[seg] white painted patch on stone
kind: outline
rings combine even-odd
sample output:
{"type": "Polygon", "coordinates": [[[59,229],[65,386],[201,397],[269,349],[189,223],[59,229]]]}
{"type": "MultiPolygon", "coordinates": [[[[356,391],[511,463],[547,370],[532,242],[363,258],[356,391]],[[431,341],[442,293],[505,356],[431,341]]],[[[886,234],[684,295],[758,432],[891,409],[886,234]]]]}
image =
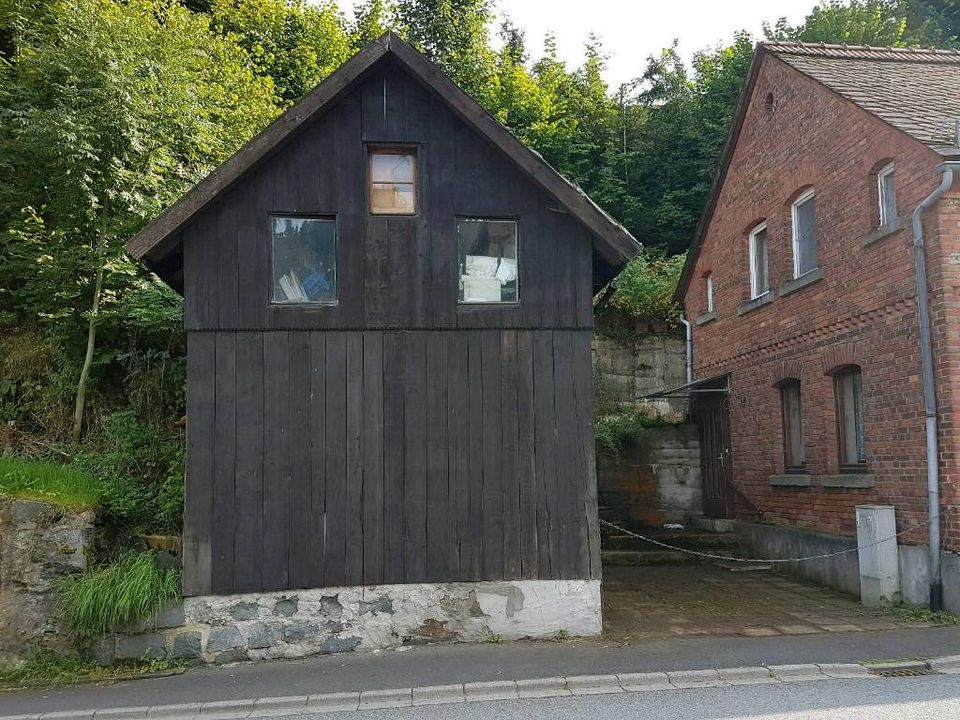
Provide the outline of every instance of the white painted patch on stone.
{"type": "Polygon", "coordinates": [[[394,648],[404,645],[446,641],[474,642],[495,639],[552,638],[561,631],[570,637],[599,635],[602,629],[600,580],[526,580],[470,583],[421,584],[343,587],[239,595],[191,597],[184,600],[184,626],[169,632],[164,642],[172,648],[177,633],[189,630],[201,645],[201,659],[221,662],[235,658],[256,660],[301,657],[313,654],[394,648]]]}

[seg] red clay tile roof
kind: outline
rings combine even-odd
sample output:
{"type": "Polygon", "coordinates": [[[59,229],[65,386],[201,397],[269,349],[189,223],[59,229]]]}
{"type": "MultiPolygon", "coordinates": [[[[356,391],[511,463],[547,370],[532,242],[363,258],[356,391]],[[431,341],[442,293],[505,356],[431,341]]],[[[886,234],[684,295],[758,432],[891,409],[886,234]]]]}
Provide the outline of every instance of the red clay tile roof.
{"type": "Polygon", "coordinates": [[[763,48],[806,75],[811,77],[895,127],[905,132],[943,154],[957,155],[957,123],[960,119],[960,51],[796,43],[792,42],[762,42],[763,48]]]}

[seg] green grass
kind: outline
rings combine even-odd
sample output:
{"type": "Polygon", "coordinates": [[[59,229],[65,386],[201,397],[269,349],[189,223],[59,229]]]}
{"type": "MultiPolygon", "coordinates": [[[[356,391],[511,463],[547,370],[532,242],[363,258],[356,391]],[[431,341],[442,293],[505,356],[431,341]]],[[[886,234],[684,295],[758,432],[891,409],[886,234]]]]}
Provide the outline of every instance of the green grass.
{"type": "Polygon", "coordinates": [[[103,667],[74,655],[64,655],[50,650],[38,649],[26,661],[18,665],[0,665],[0,690],[13,690],[35,687],[54,687],[79,683],[115,680],[137,677],[142,675],[173,671],[183,667],[182,663],[166,660],[128,661],[109,667],[103,667]]]}
{"type": "Polygon", "coordinates": [[[100,503],[103,491],[100,483],[91,475],[82,471],[52,462],[31,460],[15,457],[0,457],[0,497],[47,502],[55,506],[76,509],[87,509],[95,507],[100,503]]]}
{"type": "Polygon", "coordinates": [[[157,568],[153,552],[127,552],[111,565],[79,575],[65,577],[61,584],[59,598],[61,610],[75,636],[83,638],[110,632],[114,627],[123,623],[151,619],[164,604],[179,597],[181,592],[181,580],[179,571],[157,568]]]}
{"type": "Polygon", "coordinates": [[[901,603],[890,608],[890,612],[900,620],[924,622],[939,625],[960,625],[960,616],[949,611],[944,610],[937,612],[933,612],[929,608],[922,605],[912,605],[905,603],[901,603]]]}

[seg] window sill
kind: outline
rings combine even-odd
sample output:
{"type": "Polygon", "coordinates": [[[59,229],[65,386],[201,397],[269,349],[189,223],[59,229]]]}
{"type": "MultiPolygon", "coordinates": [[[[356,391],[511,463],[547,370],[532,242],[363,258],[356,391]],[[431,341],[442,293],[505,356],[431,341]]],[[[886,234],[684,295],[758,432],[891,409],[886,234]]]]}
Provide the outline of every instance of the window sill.
{"type": "Polygon", "coordinates": [[[843,474],[820,476],[820,483],[821,487],[830,488],[864,489],[869,489],[875,487],[875,475],[871,473],[845,473],[843,474]]]}
{"type": "Polygon", "coordinates": [[[760,308],[772,302],[774,298],[774,294],[772,290],[768,290],[767,292],[760,296],[743,303],[737,308],[737,315],[741,316],[760,308]]]}
{"type": "Polygon", "coordinates": [[[787,474],[772,475],[769,479],[770,485],[776,487],[811,487],[812,483],[811,476],[806,474],[794,473],[785,473],[787,474]]]}
{"type": "Polygon", "coordinates": [[[881,227],[877,228],[861,238],[861,247],[867,247],[878,242],[886,237],[895,233],[906,227],[909,219],[905,216],[900,216],[891,222],[881,227]]]}
{"type": "Polygon", "coordinates": [[[780,288],[779,293],[780,297],[790,294],[817,282],[823,279],[823,270],[820,266],[813,270],[809,271],[803,275],[788,282],[780,288]]]}
{"type": "Polygon", "coordinates": [[[710,311],[712,312],[705,313],[696,318],[694,322],[697,326],[703,325],[715,320],[715,311],[710,311]]]}

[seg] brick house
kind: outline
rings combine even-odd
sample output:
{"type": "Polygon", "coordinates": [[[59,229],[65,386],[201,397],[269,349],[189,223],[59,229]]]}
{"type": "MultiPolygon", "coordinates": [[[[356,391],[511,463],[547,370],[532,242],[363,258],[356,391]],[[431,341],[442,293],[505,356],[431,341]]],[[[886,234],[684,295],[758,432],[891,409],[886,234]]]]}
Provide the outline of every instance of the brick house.
{"type": "MultiPolygon", "coordinates": [[[[925,603],[929,589],[928,498],[924,392],[912,213],[943,184],[941,195],[920,213],[925,243],[937,427],[942,544],[941,560],[947,607],[960,610],[960,510],[960,437],[955,432],[960,416],[960,183],[952,184],[960,107],[960,54],[950,52],[762,42],[757,50],[709,204],[687,259],[677,296],[691,321],[695,376],[694,395],[704,448],[705,513],[718,517],[736,517],[755,550],[785,557],[855,547],[855,505],[887,503],[896,507],[897,530],[920,526],[901,537],[901,573],[905,600],[925,603]]],[[[850,591],[859,591],[856,552],[803,566],[806,574],[850,591]]]]}

